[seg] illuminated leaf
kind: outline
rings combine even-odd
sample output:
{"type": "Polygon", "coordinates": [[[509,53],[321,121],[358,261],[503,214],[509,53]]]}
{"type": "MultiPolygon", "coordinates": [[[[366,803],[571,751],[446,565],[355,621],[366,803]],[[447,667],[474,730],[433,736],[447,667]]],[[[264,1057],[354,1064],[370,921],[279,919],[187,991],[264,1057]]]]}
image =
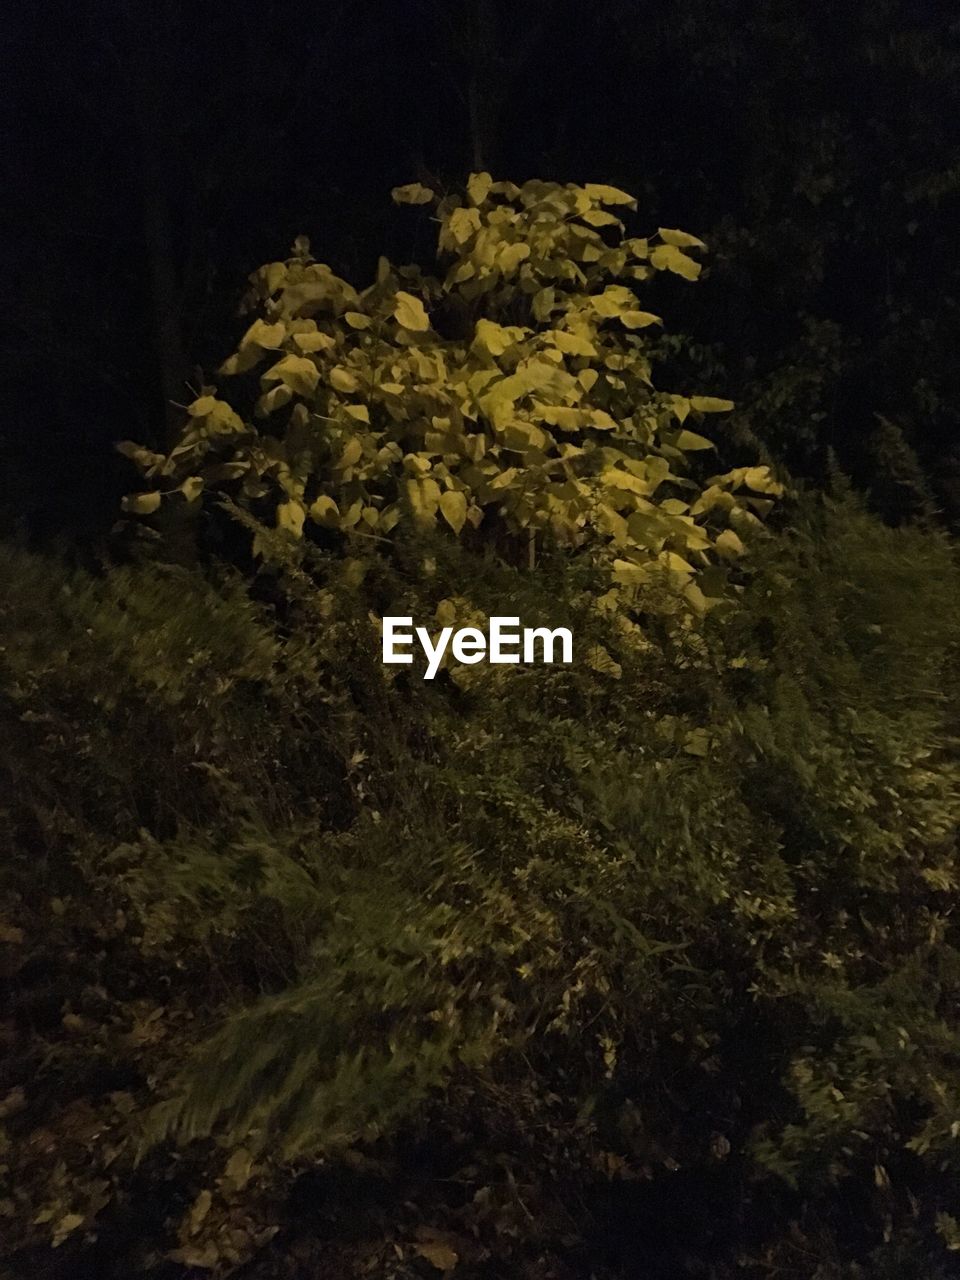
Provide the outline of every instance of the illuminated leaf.
{"type": "Polygon", "coordinates": [[[620,313],[619,317],[622,323],[629,328],[646,327],[653,324],[663,324],[662,318],[652,313],[633,309],[628,309],[620,313]]]}
{"type": "Polygon", "coordinates": [[[339,508],[333,498],[327,495],[321,495],[310,505],[309,514],[313,520],[324,525],[335,525],[339,516],[339,508]]]}
{"type": "Polygon", "coordinates": [[[482,205],[489,195],[492,184],[491,174],[485,172],[471,174],[467,182],[467,192],[474,205],[482,205]]]}
{"type": "Polygon", "coordinates": [[[297,537],[301,536],[306,512],[302,504],[294,499],[277,505],[276,520],[277,528],[288,530],[297,537]]]}
{"type": "Polygon", "coordinates": [[[658,234],[665,244],[682,248],[691,247],[706,249],[706,244],[698,238],[688,233],[679,230],[663,228],[658,228],[658,234]]]}
{"type": "Polygon", "coordinates": [[[590,198],[601,203],[617,205],[624,204],[636,210],[637,204],[636,199],[627,193],[614,187],[600,184],[586,183],[584,189],[590,198]]]}
{"type": "Polygon", "coordinates": [[[441,495],[439,502],[440,511],[455,533],[459,534],[466,520],[467,508],[467,501],[464,493],[456,490],[448,490],[441,495]]]}
{"type": "Polygon", "coordinates": [[[436,197],[434,192],[420,183],[412,183],[394,188],[391,193],[393,200],[399,204],[405,203],[412,204],[425,204],[433,201],[436,197]]]}
{"type": "Polygon", "coordinates": [[[330,383],[337,391],[349,393],[357,391],[359,387],[359,382],[353,373],[341,366],[334,366],[328,375],[330,383]]]}
{"type": "Polygon", "coordinates": [[[295,345],[299,347],[302,352],[309,353],[328,350],[335,345],[334,339],[327,334],[318,331],[294,334],[292,339],[295,345]]]}
{"type": "Polygon", "coordinates": [[[705,413],[714,412],[726,412],[731,410],[735,407],[733,401],[714,397],[692,396],[690,400],[691,407],[696,411],[705,413]]]}
{"type": "Polygon", "coordinates": [[[679,432],[674,441],[675,446],[681,450],[692,451],[710,449],[715,447],[713,442],[699,434],[684,429],[679,432]]]}
{"type": "Polygon", "coordinates": [[[122,500],[123,509],[133,514],[142,515],[151,514],[157,510],[161,501],[161,494],[155,491],[126,496],[122,500]]]}
{"type": "Polygon", "coordinates": [[[717,536],[715,543],[718,553],[727,558],[734,558],[740,555],[745,549],[743,542],[733,530],[727,528],[717,536]]]}
{"type": "Polygon", "coordinates": [[[319,371],[313,361],[304,356],[288,354],[263,375],[262,382],[279,380],[297,394],[308,396],[315,390],[319,381],[319,371]]]}
{"type": "Polygon", "coordinates": [[[615,661],[604,647],[596,643],[586,650],[583,660],[588,667],[603,674],[607,674],[616,679],[622,678],[622,666],[615,661]]]}
{"type": "Polygon", "coordinates": [[[428,330],[431,325],[421,300],[408,293],[401,291],[396,294],[396,303],[393,314],[395,319],[405,328],[413,331],[420,332],[428,330]]]}
{"type": "Polygon", "coordinates": [[[347,441],[339,458],[334,464],[335,469],[341,470],[355,465],[362,456],[363,448],[361,440],[357,437],[352,437],[347,441]]]}
{"type": "Polygon", "coordinates": [[[700,275],[701,269],[701,264],[688,257],[677,247],[671,244],[665,244],[656,247],[650,254],[650,261],[653,267],[659,270],[668,270],[690,280],[696,279],[700,275]]]}
{"type": "Polygon", "coordinates": [[[445,1272],[453,1271],[458,1262],[458,1254],[452,1249],[446,1245],[438,1242],[417,1243],[414,1247],[416,1252],[438,1270],[445,1272]]]}

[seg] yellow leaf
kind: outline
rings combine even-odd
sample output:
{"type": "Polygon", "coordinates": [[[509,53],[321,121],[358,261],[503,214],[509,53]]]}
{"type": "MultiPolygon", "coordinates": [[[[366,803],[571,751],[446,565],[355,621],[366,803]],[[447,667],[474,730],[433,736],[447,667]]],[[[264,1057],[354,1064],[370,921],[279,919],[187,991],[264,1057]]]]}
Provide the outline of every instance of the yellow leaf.
{"type": "Polygon", "coordinates": [[[691,396],[690,401],[691,407],[696,411],[704,413],[713,412],[726,412],[734,409],[734,402],[726,399],[704,396],[691,396]]]}
{"type": "Polygon", "coordinates": [[[329,372],[329,380],[334,389],[341,392],[355,392],[359,386],[359,382],[354,374],[341,366],[335,366],[329,372]]]}
{"type": "Polygon", "coordinates": [[[321,495],[312,504],[308,513],[315,522],[334,527],[339,516],[339,509],[334,499],[327,495],[321,495]]]}
{"type": "Polygon", "coordinates": [[[360,330],[368,328],[372,322],[371,317],[365,314],[353,311],[348,311],[344,313],[344,319],[351,328],[360,330]]]}
{"type": "Polygon", "coordinates": [[[69,1234],[82,1225],[85,1220],[83,1214],[69,1213],[60,1219],[56,1226],[51,1243],[53,1248],[57,1248],[69,1234]]]}
{"type": "Polygon", "coordinates": [[[197,1233],[210,1210],[212,1203],[212,1193],[206,1189],[200,1192],[189,1212],[187,1224],[187,1233],[192,1236],[197,1233]]]}
{"type": "Polygon", "coordinates": [[[485,351],[494,357],[498,357],[529,333],[529,330],[515,326],[503,326],[480,317],[476,324],[473,346],[481,351],[485,351]]]}
{"type": "Polygon", "coordinates": [[[742,553],[745,549],[743,542],[733,530],[727,529],[718,535],[715,542],[716,549],[721,555],[727,558],[734,558],[742,553]]]}
{"type": "Polygon", "coordinates": [[[703,728],[697,728],[688,732],[684,740],[683,749],[685,753],[699,757],[706,757],[709,752],[711,738],[707,730],[703,728]]]}
{"type": "Polygon", "coordinates": [[[297,537],[301,537],[305,516],[305,509],[299,501],[291,500],[278,505],[276,513],[276,524],[278,529],[286,529],[297,537]]]}
{"type": "Polygon", "coordinates": [[[304,356],[289,354],[283,358],[263,375],[261,382],[278,381],[287,386],[295,393],[308,396],[315,390],[319,380],[319,372],[313,361],[304,356]]]}
{"type": "Polygon", "coordinates": [[[691,574],[695,571],[692,566],[680,556],[676,553],[671,551],[665,551],[660,553],[658,560],[662,564],[670,571],[685,574],[691,574]]]}
{"type": "Polygon", "coordinates": [[[318,331],[293,334],[293,342],[301,351],[309,353],[321,350],[328,350],[335,345],[334,339],[328,335],[318,331]]]}
{"type": "Polygon", "coordinates": [[[562,330],[551,330],[547,336],[562,353],[580,356],[593,357],[597,356],[597,350],[593,342],[583,335],[572,333],[562,330]]]}
{"type": "Polygon", "coordinates": [[[435,199],[435,193],[420,183],[413,183],[393,188],[391,194],[393,199],[396,203],[425,204],[435,199]]]}
{"type": "Polygon", "coordinates": [[[250,1153],[245,1148],[238,1148],[231,1156],[227,1163],[225,1170],[225,1175],[237,1189],[242,1189],[250,1178],[252,1167],[252,1159],[250,1153]]]}
{"type": "Polygon", "coordinates": [[[489,194],[492,183],[491,175],[486,171],[471,174],[467,182],[467,192],[474,205],[482,205],[489,194]]]}
{"type": "Polygon", "coordinates": [[[466,520],[467,506],[467,501],[463,492],[455,490],[447,490],[441,495],[439,503],[441,513],[456,534],[459,534],[466,520]]]}
{"type": "Polygon", "coordinates": [[[633,309],[629,309],[620,313],[619,319],[627,328],[635,328],[646,327],[653,324],[663,324],[662,319],[655,314],[633,309]]]}
{"type": "Polygon", "coordinates": [[[417,1253],[433,1265],[436,1269],[446,1272],[452,1271],[456,1266],[459,1260],[457,1253],[446,1245],[435,1242],[417,1243],[414,1248],[417,1253]]]}
{"type": "Polygon", "coordinates": [[[523,241],[503,246],[497,252],[495,258],[496,265],[504,276],[512,274],[521,262],[530,257],[530,246],[523,241]]]}
{"type": "Polygon", "coordinates": [[[479,212],[474,208],[460,208],[453,209],[449,216],[448,223],[449,233],[457,245],[463,245],[480,229],[481,223],[479,212]]]}
{"type": "Polygon", "coordinates": [[[122,499],[122,505],[123,509],[133,514],[142,515],[150,514],[156,511],[160,505],[161,497],[160,492],[150,492],[130,495],[122,499]]]}
{"type": "Polygon", "coordinates": [[[286,327],[281,321],[269,326],[261,319],[257,319],[244,335],[239,345],[240,351],[250,345],[255,345],[265,349],[280,349],[286,336],[286,327]]]}
{"type": "Polygon", "coordinates": [[[664,243],[677,247],[696,247],[706,249],[706,245],[703,241],[688,233],[679,230],[663,228],[659,228],[658,233],[664,243]]]}
{"type": "Polygon", "coordinates": [[[430,326],[430,322],[421,300],[408,293],[401,291],[396,294],[396,303],[393,314],[395,318],[402,327],[413,331],[420,332],[428,330],[430,326]]]}
{"type": "Polygon", "coordinates": [[[356,437],[352,437],[347,441],[339,458],[334,464],[335,469],[341,470],[354,465],[359,460],[362,455],[363,449],[361,440],[356,437]]]}
{"type": "Polygon", "coordinates": [[[616,225],[622,229],[624,225],[622,221],[610,213],[600,210],[591,208],[586,210],[580,215],[584,222],[593,227],[611,225],[616,225]]]}
{"type": "Polygon", "coordinates": [[[505,488],[510,485],[518,473],[517,467],[509,467],[497,475],[489,482],[489,487],[494,490],[499,490],[505,488]]]}
{"type": "Polygon", "coordinates": [[[759,492],[767,492],[779,496],[784,492],[783,486],[772,477],[768,466],[760,466],[747,469],[743,481],[751,488],[759,492]]]}
{"type": "Polygon", "coordinates": [[[584,188],[590,198],[600,203],[611,204],[625,204],[636,210],[637,204],[636,199],[624,191],[608,185],[587,183],[584,188]]]}
{"type": "Polygon", "coordinates": [[[604,674],[608,674],[617,679],[622,677],[622,666],[615,661],[603,646],[594,643],[587,651],[584,658],[586,665],[592,669],[604,674]]]}
{"type": "Polygon", "coordinates": [[[650,255],[650,261],[653,267],[659,270],[668,270],[691,280],[696,279],[701,271],[701,264],[688,257],[677,247],[671,244],[664,244],[655,248],[650,255]]]}
{"type": "Polygon", "coordinates": [[[713,442],[703,436],[683,428],[678,434],[674,442],[677,448],[688,451],[693,451],[714,448],[713,442]]]}

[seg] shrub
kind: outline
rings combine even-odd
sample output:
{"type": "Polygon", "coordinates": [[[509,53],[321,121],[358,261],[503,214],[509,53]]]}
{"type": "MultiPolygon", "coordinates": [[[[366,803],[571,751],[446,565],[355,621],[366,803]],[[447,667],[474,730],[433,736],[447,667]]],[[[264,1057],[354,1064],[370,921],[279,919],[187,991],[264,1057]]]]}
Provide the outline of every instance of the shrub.
{"type": "Polygon", "coordinates": [[[699,628],[645,626],[596,607],[589,571],[546,549],[534,576],[437,537],[425,575],[421,535],[398,533],[395,557],[362,561],[308,548],[308,590],[290,567],[281,615],[249,600],[238,583],[142,565],[92,580],[10,552],[3,615],[4,769],[10,779],[8,900],[21,914],[12,987],[22,1040],[3,1068],[9,1096],[23,1089],[29,1109],[9,1119],[8,1196],[23,1245],[49,1231],[82,1255],[82,1237],[163,1185],[171,1188],[149,1238],[127,1252],[174,1245],[177,1260],[231,1270],[287,1221],[283,1188],[310,1169],[352,1166],[386,1186],[389,1206],[377,1221],[384,1269],[424,1222],[469,1265],[576,1250],[555,1206],[575,1220],[586,1275],[597,1263],[599,1205],[619,1197],[618,1232],[634,1214],[645,1234],[610,1245],[609,1267],[628,1265],[617,1248],[653,1258],[653,1225],[721,1266],[795,1275],[791,1229],[826,1277],[947,1271],[943,1244],[954,1245],[957,1009],[955,686],[957,571],[948,542],[933,533],[883,527],[850,499],[800,499],[780,537],[756,540],[737,611],[712,611],[699,628]],[[377,613],[545,616],[570,620],[579,651],[617,654],[618,665],[450,668],[433,683],[379,663],[377,613]],[[460,1199],[401,1173],[426,1132],[460,1199]],[[55,1171],[39,1157],[45,1127],[64,1152],[55,1171]],[[691,1203],[700,1209],[706,1236],[690,1227],[691,1203]]]}

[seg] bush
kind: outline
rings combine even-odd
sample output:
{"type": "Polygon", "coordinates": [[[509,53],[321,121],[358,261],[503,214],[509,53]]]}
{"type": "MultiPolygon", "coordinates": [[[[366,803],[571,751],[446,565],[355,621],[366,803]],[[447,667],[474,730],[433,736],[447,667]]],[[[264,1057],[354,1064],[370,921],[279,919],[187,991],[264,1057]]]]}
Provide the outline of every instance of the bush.
{"type": "Polygon", "coordinates": [[[254,604],[235,578],[141,565],[90,578],[8,550],[2,620],[8,912],[4,926],[17,1038],[2,1067],[7,1133],[5,1207],[26,1275],[51,1239],[78,1263],[98,1247],[128,1273],[171,1247],[176,1261],[228,1271],[309,1231],[327,1265],[321,1222],[336,1220],[346,1172],[362,1181],[366,1245],[338,1234],[350,1265],[409,1275],[414,1255],[479,1275],[565,1257],[576,1274],[621,1274],[636,1255],[674,1275],[684,1250],[729,1275],[947,1274],[945,1245],[956,1244],[957,945],[955,832],[960,804],[954,746],[958,577],[950,545],[933,533],[883,527],[847,497],[793,503],[780,536],[756,539],[736,610],[713,610],[698,627],[667,625],[655,598],[629,618],[597,607],[592,571],[546,549],[534,575],[439,538],[399,530],[394,555],[361,559],[310,548],[269,585],[275,605],[254,604]],[[377,618],[387,612],[470,621],[495,612],[568,624],[593,665],[447,668],[434,682],[380,663],[377,618]],[[137,1241],[120,1236],[132,1213],[146,1214],[137,1241]]]}

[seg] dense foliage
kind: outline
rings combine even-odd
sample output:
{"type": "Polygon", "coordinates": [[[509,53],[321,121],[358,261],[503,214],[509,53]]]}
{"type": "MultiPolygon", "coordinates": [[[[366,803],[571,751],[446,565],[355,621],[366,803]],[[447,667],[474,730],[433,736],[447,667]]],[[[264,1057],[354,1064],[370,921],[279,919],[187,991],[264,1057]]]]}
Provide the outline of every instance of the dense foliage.
{"type": "MultiPolygon", "coordinates": [[[[641,308],[633,287],[665,271],[695,280],[701,267],[689,253],[706,247],[690,234],[661,227],[655,238],[623,237],[624,222],[603,206],[636,206],[629,194],[604,185],[493,182],[488,173],[474,173],[461,194],[447,195],[437,208],[439,281],[414,266],[395,269],[381,257],[376,283],[360,293],[312,258],[301,240],[291,260],[267,264],[254,274],[249,307],[261,311],[219,373],[227,378],[259,371],[258,383],[233,389],[233,404],[207,392],[190,404],[188,423],[166,456],[127,441],[121,447],[157,487],[126,499],[127,510],[149,515],[163,503],[197,504],[206,490],[300,538],[308,521],[345,536],[384,542],[404,517],[428,529],[440,516],[455,533],[476,531],[475,545],[506,544],[535,564],[537,544],[586,550],[607,575],[606,607],[631,606],[640,582],[665,575],[689,611],[702,614],[725,595],[723,564],[744,550],[740,533],[757,526],[782,488],[765,465],[738,467],[698,483],[686,475],[689,454],[713,450],[713,442],[684,424],[734,405],[716,397],[656,392],[646,342],[637,331],[663,322],[641,308]]],[[[418,183],[394,191],[397,201],[432,206],[438,197],[418,183]]],[[[253,547],[261,555],[268,546],[259,535],[253,547]]]]}
{"type": "Polygon", "coordinates": [[[11,1001],[3,1066],[3,1205],[16,1275],[63,1274],[96,1257],[103,1274],[127,1274],[162,1256],[218,1271],[316,1265],[381,1274],[620,1274],[635,1258],[665,1277],[687,1262],[706,1276],[945,1275],[955,1227],[958,966],[954,835],[960,804],[954,749],[958,573],[946,541],[929,533],[884,528],[849,498],[798,501],[781,533],[757,541],[738,612],[712,611],[698,630],[666,628],[651,608],[646,639],[615,678],[590,666],[472,667],[430,683],[379,663],[377,612],[479,616],[498,609],[571,622],[578,644],[617,648],[617,616],[598,611],[559,552],[530,572],[469,551],[438,530],[423,574],[424,534],[400,535],[393,561],[310,550],[311,576],[269,574],[257,605],[239,578],[142,564],[92,577],[6,550],[3,634],[5,909],[2,946],[11,1001]]]}
{"type": "MultiPolygon", "coordinates": [[[[481,173],[437,202],[441,279],[382,260],[375,283],[361,293],[311,257],[305,242],[252,277],[255,319],[220,372],[230,399],[205,386],[168,452],[123,445],[153,486],[126,501],[140,534],[124,544],[125,562],[83,572],[6,546],[0,612],[0,832],[9,851],[0,888],[0,956],[9,999],[0,1076],[0,1200],[12,1276],[245,1274],[623,1278],[631,1274],[836,1280],[948,1274],[957,1248],[960,943],[955,925],[960,572],[903,435],[889,423],[886,470],[927,523],[887,528],[835,477],[827,496],[777,482],[749,421],[714,442],[689,427],[730,402],[655,390],[651,369],[671,348],[632,290],[667,274],[696,277],[699,240],[679,230],[625,238],[628,196],[612,186],[498,183],[481,173]],[[573,631],[571,665],[444,665],[437,680],[380,662],[383,616],[478,626],[495,613],[573,631]],[[193,512],[194,566],[168,564],[166,513],[193,512]]],[[[397,199],[433,206],[434,192],[413,183],[397,199]]]]}

